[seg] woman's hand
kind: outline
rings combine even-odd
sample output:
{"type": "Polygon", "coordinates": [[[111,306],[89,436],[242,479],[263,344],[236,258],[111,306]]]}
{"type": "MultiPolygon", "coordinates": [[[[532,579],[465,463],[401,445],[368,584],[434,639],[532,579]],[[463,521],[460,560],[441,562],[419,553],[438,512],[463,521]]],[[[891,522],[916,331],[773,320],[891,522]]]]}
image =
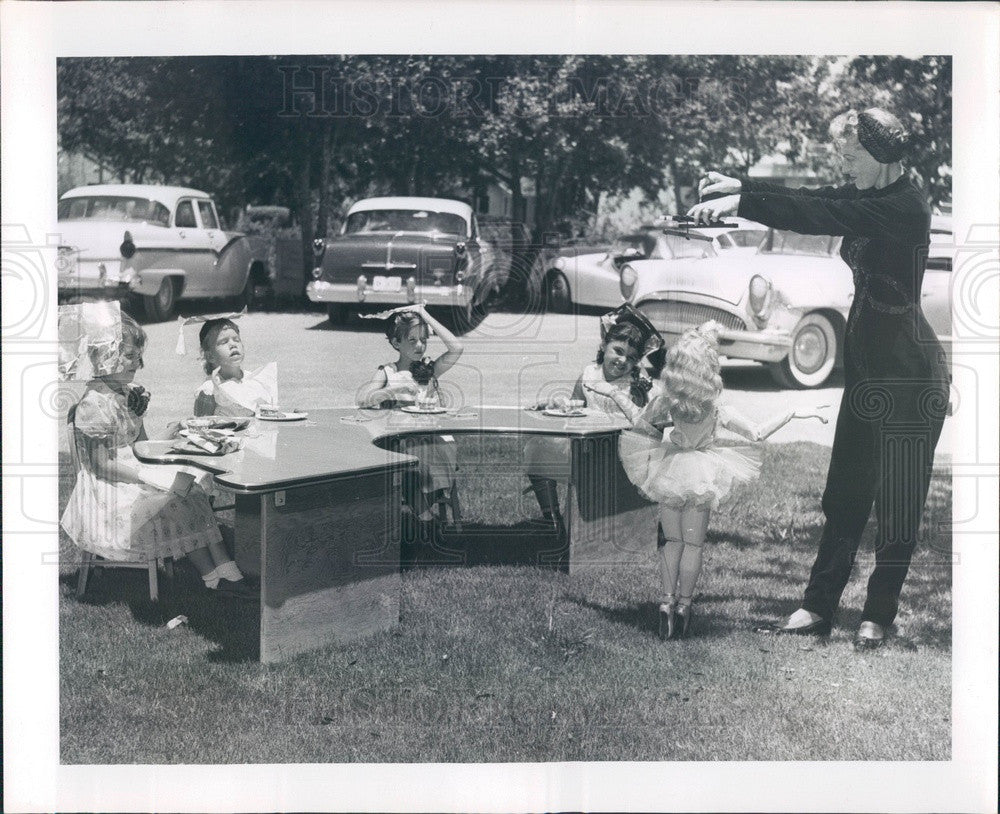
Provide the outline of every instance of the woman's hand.
{"type": "Polygon", "coordinates": [[[698,190],[700,199],[702,199],[707,195],[728,195],[737,194],[742,191],[742,182],[738,179],[724,175],[718,172],[710,171],[699,182],[698,190]]]}
{"type": "Polygon", "coordinates": [[[697,204],[688,210],[687,215],[693,219],[695,223],[707,224],[737,213],[740,202],[739,194],[734,194],[697,204]]]}

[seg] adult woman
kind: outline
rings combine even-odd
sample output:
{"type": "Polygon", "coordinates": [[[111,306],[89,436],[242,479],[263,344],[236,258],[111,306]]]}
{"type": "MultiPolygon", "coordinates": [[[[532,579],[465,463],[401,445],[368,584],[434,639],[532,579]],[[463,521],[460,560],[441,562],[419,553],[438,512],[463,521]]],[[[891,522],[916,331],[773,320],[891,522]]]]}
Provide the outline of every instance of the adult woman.
{"type": "Polygon", "coordinates": [[[810,234],[844,235],[840,254],[853,271],[855,292],[847,324],[844,350],[845,384],[822,505],[826,522],[802,605],[784,623],[760,629],[778,633],[825,634],[830,631],[832,619],[851,572],[861,536],[874,502],[878,527],[875,567],[871,575],[856,647],[879,647],[897,613],[899,596],[909,566],[932,470],[933,457],[948,402],[948,374],[943,352],[920,309],[920,293],[929,236],[929,210],[925,198],[904,174],[900,162],[908,140],[899,119],[879,108],[847,112],[833,121],[830,128],[851,184],[814,190],[788,188],[711,173],[700,184],[701,195],[722,195],[694,206],[688,213],[700,223],[735,214],[775,227],[810,234]]]}

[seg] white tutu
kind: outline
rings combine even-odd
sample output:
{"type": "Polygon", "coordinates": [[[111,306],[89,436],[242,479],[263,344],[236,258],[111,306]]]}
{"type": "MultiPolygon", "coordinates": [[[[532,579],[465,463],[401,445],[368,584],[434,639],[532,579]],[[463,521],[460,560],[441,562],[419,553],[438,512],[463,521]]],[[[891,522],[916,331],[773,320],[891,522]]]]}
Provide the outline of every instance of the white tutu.
{"type": "Polygon", "coordinates": [[[621,433],[619,447],[620,459],[624,470],[632,483],[650,500],[678,510],[687,508],[716,509],[731,497],[733,488],[738,484],[750,481],[759,476],[761,464],[738,448],[717,446],[713,436],[698,447],[688,446],[684,434],[676,431],[665,433],[660,437],[648,427],[621,433]]]}

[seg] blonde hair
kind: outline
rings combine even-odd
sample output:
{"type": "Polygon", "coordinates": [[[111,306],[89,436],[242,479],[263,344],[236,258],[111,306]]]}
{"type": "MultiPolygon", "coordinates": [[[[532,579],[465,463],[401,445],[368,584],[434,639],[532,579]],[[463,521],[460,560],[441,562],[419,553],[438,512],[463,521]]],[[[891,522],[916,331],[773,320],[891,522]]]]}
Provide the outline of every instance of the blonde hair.
{"type": "Polygon", "coordinates": [[[723,388],[715,336],[712,332],[695,328],[687,330],[667,353],[665,364],[661,377],[672,416],[695,424],[705,419],[711,412],[723,388]]]}

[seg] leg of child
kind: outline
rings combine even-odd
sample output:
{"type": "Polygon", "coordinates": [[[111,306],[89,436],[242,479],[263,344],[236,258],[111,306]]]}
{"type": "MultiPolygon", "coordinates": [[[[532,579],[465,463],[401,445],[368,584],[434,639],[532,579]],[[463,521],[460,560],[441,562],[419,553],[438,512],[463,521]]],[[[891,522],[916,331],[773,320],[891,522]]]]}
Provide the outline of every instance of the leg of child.
{"type": "Polygon", "coordinates": [[[662,543],[658,548],[659,560],[663,591],[660,604],[668,606],[662,610],[672,608],[676,601],[676,593],[679,576],[680,565],[684,547],[682,528],[682,516],[681,511],[667,507],[662,507],[660,513],[660,525],[663,537],[658,543],[662,543]]]}
{"type": "Polygon", "coordinates": [[[220,577],[216,571],[216,565],[212,554],[208,546],[206,546],[187,553],[188,558],[198,571],[207,587],[213,589],[217,587],[220,577]]]}
{"type": "Polygon", "coordinates": [[[528,473],[528,477],[543,515],[548,520],[554,521],[559,515],[557,485],[555,480],[528,473]]]}
{"type": "Polygon", "coordinates": [[[679,608],[689,608],[702,567],[703,544],[706,537],[710,511],[706,509],[685,509],[681,514],[681,533],[684,543],[679,570],[679,608]]]}

